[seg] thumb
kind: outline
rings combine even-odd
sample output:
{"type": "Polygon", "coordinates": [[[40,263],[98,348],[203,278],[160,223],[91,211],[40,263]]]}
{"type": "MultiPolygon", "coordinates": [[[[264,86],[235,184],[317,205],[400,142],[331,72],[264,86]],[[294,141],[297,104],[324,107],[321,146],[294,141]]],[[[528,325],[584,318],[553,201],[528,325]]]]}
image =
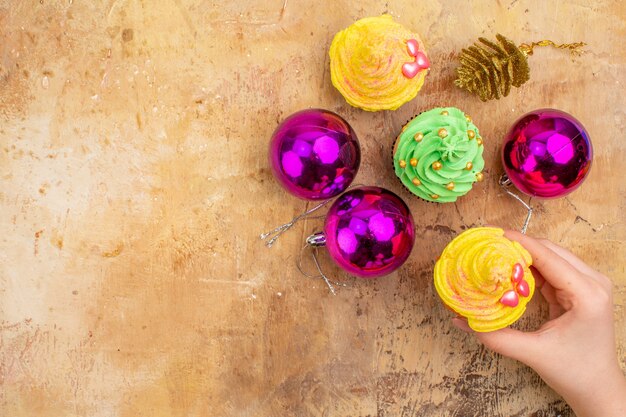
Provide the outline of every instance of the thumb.
{"type": "Polygon", "coordinates": [[[490,332],[476,332],[469,328],[465,319],[457,318],[453,318],[453,325],[462,330],[469,333],[473,333],[480,342],[488,348],[498,353],[512,358],[529,365],[529,363],[535,355],[538,342],[535,335],[531,333],[526,333],[510,328],[506,328],[490,332]]]}
{"type": "Polygon", "coordinates": [[[530,360],[535,356],[532,352],[536,350],[537,341],[534,335],[509,328],[505,328],[497,331],[483,333],[475,332],[476,336],[479,341],[488,348],[505,356],[511,357],[528,365],[530,360]]]}

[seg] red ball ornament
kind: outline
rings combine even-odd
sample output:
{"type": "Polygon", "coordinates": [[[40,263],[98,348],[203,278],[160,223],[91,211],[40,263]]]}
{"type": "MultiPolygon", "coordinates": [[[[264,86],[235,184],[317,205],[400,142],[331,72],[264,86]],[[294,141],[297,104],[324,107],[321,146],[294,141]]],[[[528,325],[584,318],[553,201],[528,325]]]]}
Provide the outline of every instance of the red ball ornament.
{"type": "Polygon", "coordinates": [[[533,197],[546,198],[557,198],[571,193],[582,183],[590,170],[593,152],[589,135],[582,124],[570,114],[554,109],[541,109],[527,113],[515,122],[505,138],[502,150],[502,161],[508,178],[520,191],[533,197]]]}

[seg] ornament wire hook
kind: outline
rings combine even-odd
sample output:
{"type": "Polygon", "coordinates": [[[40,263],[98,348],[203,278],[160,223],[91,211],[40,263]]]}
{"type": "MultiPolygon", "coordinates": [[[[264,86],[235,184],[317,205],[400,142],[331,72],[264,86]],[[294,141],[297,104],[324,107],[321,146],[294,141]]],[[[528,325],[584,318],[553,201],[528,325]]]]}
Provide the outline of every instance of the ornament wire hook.
{"type": "Polygon", "coordinates": [[[284,233],[292,227],[299,221],[313,213],[328,204],[333,199],[330,199],[323,202],[301,214],[296,216],[290,221],[284,224],[279,226],[272,230],[261,234],[260,237],[261,240],[265,240],[265,247],[271,248],[278,238],[284,233]]]}
{"type": "Polygon", "coordinates": [[[575,56],[581,55],[584,51],[581,49],[587,44],[584,42],[566,43],[562,44],[558,44],[550,40],[542,40],[537,42],[533,42],[529,44],[524,43],[519,46],[520,50],[526,55],[529,56],[533,54],[533,49],[538,46],[543,47],[550,46],[559,49],[569,49],[570,53],[575,56]]]}
{"type": "MultiPolygon", "coordinates": [[[[307,243],[303,246],[300,252],[296,265],[298,269],[302,275],[308,278],[321,278],[324,280],[330,291],[334,295],[336,295],[336,291],[333,285],[344,287],[348,287],[348,284],[334,281],[331,281],[322,270],[317,256],[319,246],[311,243],[307,238],[307,243]],[[312,275],[304,271],[302,264],[302,261],[304,250],[311,247],[312,251],[312,258],[318,273],[317,275],[312,275]]],[[[313,234],[310,238],[317,235],[318,234],[313,234]]]]}
{"type": "MultiPolygon", "coordinates": [[[[308,216],[336,199],[337,196],[324,201],[301,214],[296,216],[290,221],[273,229],[273,230],[260,234],[259,238],[265,241],[265,247],[271,248],[281,235],[291,228],[299,221],[308,217],[313,219],[325,217],[321,216],[310,217],[308,216]]],[[[346,191],[356,187],[360,187],[364,184],[353,184],[347,188],[346,191]]]]}
{"type": "Polygon", "coordinates": [[[315,249],[312,252],[312,256],[316,267],[322,279],[324,280],[330,291],[333,295],[336,295],[336,292],[330,281],[326,275],[323,272],[320,266],[319,262],[317,258],[317,248],[313,248],[315,249]]]}
{"type": "Polygon", "coordinates": [[[529,199],[529,203],[527,203],[519,196],[508,189],[512,183],[508,176],[504,173],[499,180],[499,184],[507,194],[511,196],[526,208],[527,214],[525,220],[521,229],[521,234],[526,234],[533,212],[533,208],[529,204],[532,199],[533,198],[529,199]]]}

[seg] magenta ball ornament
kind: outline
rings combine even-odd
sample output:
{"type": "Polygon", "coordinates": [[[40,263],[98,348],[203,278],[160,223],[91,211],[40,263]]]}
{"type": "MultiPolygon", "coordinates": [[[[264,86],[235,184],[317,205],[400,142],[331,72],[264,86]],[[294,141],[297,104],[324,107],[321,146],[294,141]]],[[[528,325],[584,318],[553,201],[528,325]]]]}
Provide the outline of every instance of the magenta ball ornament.
{"type": "Polygon", "coordinates": [[[541,109],[527,113],[516,121],[505,137],[502,149],[502,160],[505,171],[509,179],[520,191],[533,197],[546,198],[555,198],[567,195],[579,187],[589,172],[591,166],[593,153],[592,146],[588,133],[580,122],[568,113],[553,109],[541,109]]]}
{"type": "Polygon", "coordinates": [[[294,113],[283,121],[274,132],[270,142],[269,155],[270,163],[274,176],[287,191],[300,198],[308,200],[325,200],[339,195],[349,187],[357,173],[360,163],[360,146],[354,130],[342,117],[332,112],[321,109],[311,109],[294,113]]]}
{"type": "Polygon", "coordinates": [[[334,262],[349,273],[364,278],[373,278],[389,274],[401,266],[409,256],[414,244],[414,221],[409,209],[402,199],[392,192],[383,188],[369,186],[351,189],[336,199],[328,211],[324,228],[325,243],[330,255],[334,262]]]}

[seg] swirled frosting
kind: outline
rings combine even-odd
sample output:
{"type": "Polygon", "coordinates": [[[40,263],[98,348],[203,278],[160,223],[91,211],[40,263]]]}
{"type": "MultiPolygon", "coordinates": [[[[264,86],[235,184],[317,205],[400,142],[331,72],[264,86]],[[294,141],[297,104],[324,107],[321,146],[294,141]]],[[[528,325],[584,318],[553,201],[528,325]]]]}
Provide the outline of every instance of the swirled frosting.
{"type": "Polygon", "coordinates": [[[335,35],[329,50],[331,79],[333,84],[350,105],[369,111],[394,110],[415,97],[422,86],[429,66],[423,43],[417,34],[411,32],[401,25],[393,21],[390,15],[361,19],[335,35]]]}
{"type": "Polygon", "coordinates": [[[482,180],[484,164],[483,153],[483,140],[476,126],[471,122],[471,118],[455,107],[433,109],[420,114],[407,123],[396,140],[393,158],[395,172],[404,185],[414,194],[427,201],[443,203],[456,201],[456,199],[470,191],[474,182],[482,180]]]}
{"type": "Polygon", "coordinates": [[[517,320],[525,311],[526,305],[533,295],[535,286],[534,278],[529,268],[532,262],[531,256],[519,243],[506,238],[502,229],[487,227],[471,228],[462,233],[449,243],[436,263],[434,271],[434,282],[436,290],[444,303],[458,314],[467,318],[469,326],[477,332],[487,332],[504,328],[517,320]]]}

